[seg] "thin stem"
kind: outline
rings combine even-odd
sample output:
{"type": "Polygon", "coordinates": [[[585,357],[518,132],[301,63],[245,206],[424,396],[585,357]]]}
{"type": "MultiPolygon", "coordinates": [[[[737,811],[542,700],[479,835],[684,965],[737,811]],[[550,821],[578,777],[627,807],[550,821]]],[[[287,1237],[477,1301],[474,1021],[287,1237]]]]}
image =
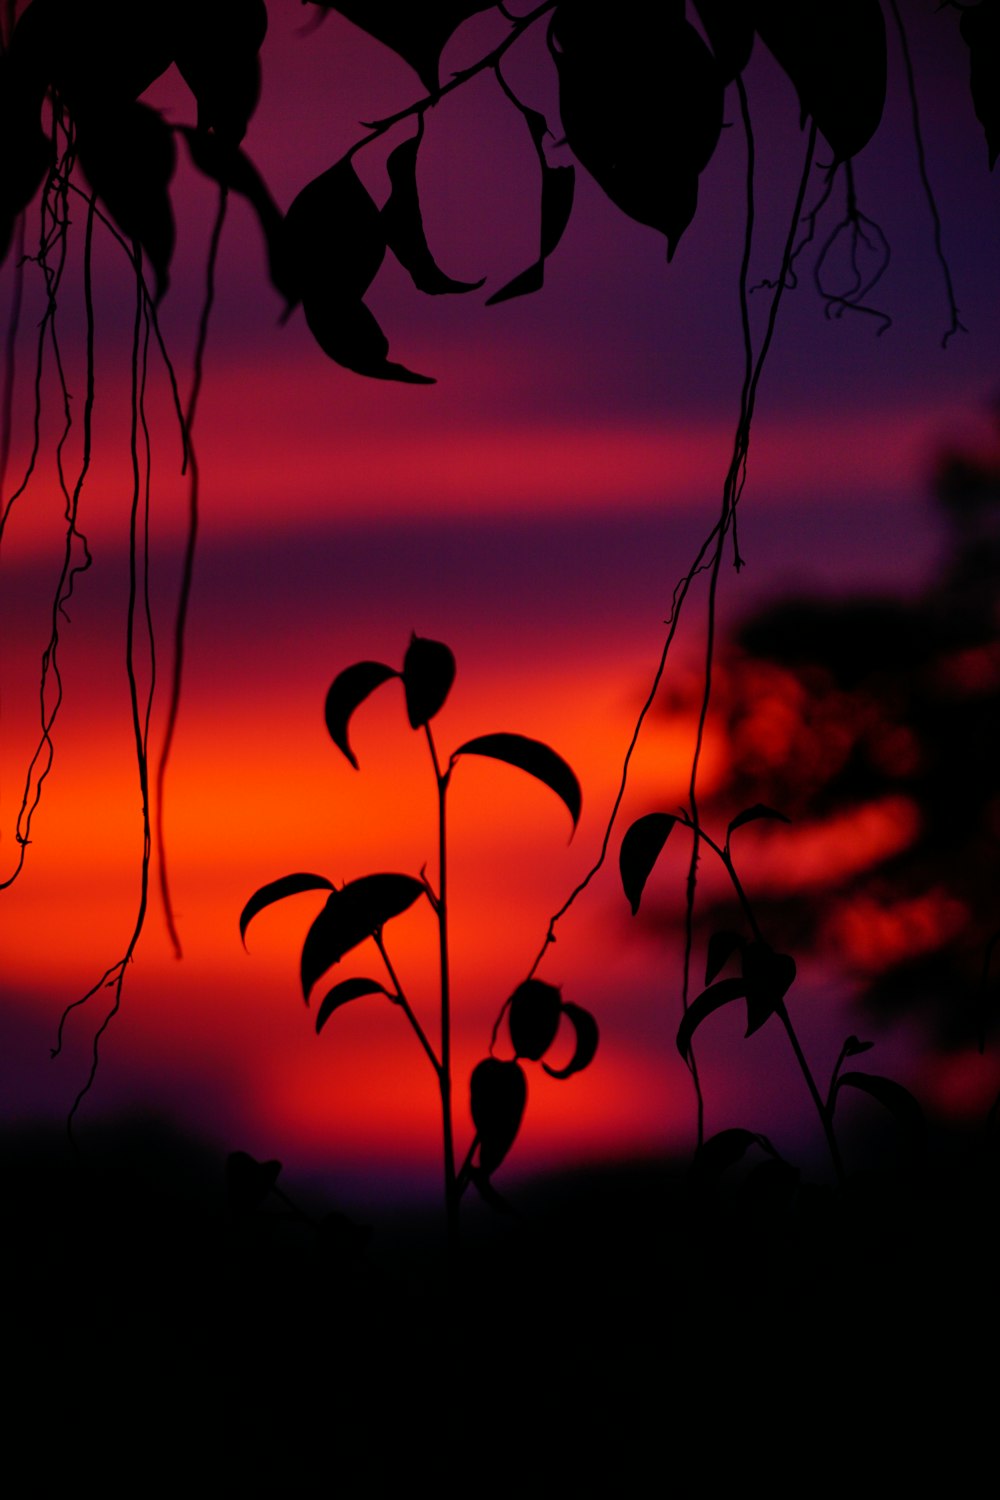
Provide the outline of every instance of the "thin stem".
{"type": "Polygon", "coordinates": [[[433,1066],[436,1075],[440,1078],[441,1072],[441,1064],[435,1053],[406,997],[399,979],[386,950],[381,930],[377,930],[372,936],[379,950],[395,992],[393,997],[403,1010],[410,1024],[433,1066]]]}
{"type": "Polygon", "coordinates": [[[440,1061],[438,1076],[442,1115],[444,1180],[448,1246],[452,1259],[457,1255],[459,1243],[459,1198],[455,1166],[452,1108],[450,977],[448,937],[446,806],[446,797],[451,768],[442,773],[430,725],[424,725],[438,790],[438,842],[439,872],[436,913],[438,922],[439,943],[441,1019],[440,1040],[440,1061]]]}
{"type": "Polygon", "coordinates": [[[846,1175],[833,1127],[832,1114],[822,1099],[783,1001],[775,1007],[775,1012],[784,1027],[804,1078],[813,1100],[824,1131],[838,1183],[842,1186],[846,1183],[846,1175]]]}

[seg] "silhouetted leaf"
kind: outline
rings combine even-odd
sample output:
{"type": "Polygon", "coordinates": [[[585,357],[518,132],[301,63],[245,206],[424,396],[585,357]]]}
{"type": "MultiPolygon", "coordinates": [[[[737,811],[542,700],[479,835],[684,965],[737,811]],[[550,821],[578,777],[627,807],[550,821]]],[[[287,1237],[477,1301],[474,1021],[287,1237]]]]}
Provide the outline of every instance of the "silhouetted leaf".
{"type": "Polygon", "coordinates": [[[280,878],[260,888],[245,905],[240,917],[240,933],[244,946],[246,933],[250,921],[262,910],[268,906],[295,894],[321,889],[330,891],[334,889],[333,882],[324,877],[307,873],[297,873],[280,878]]]}
{"type": "Polygon", "coordinates": [[[677,1033],[677,1047],[682,1057],[687,1059],[695,1030],[710,1014],[724,1005],[745,996],[745,982],[741,979],[727,979],[710,986],[692,1001],[683,1017],[677,1033]]]}
{"type": "Polygon", "coordinates": [[[452,755],[453,763],[463,754],[473,754],[495,759],[519,768],[551,788],[569,809],[575,831],[582,807],[582,795],[575,775],[567,763],[544,743],[521,735],[500,732],[475,738],[460,746],[452,755]]]}
{"type": "Polygon", "coordinates": [[[579,0],[558,6],[549,34],[559,74],[561,118],[570,148],[615,204],[630,217],[666,234],[669,260],[696,210],[699,175],[715,150],[722,125],[724,85],[719,67],[702,38],[684,19],[683,5],[656,12],[657,32],[654,39],[646,10],[625,2],[610,10],[598,0],[579,0]]]}
{"type": "Polygon", "coordinates": [[[764,1145],[764,1139],[758,1134],[742,1128],[734,1127],[718,1132],[704,1141],[696,1151],[690,1167],[690,1177],[701,1185],[718,1180],[726,1170],[741,1160],[752,1145],[764,1145]]]}
{"type": "Polygon", "coordinates": [[[879,126],[884,106],[886,85],[886,45],[884,20],[879,0],[813,0],[807,5],[798,0],[754,0],[753,15],[758,34],[797,89],[803,122],[808,115],[833,149],[837,161],[852,157],[866,145],[879,126]]]}
{"type": "Polygon", "coordinates": [[[856,1036],[851,1035],[844,1043],[843,1053],[845,1057],[850,1057],[862,1054],[874,1046],[872,1042],[859,1040],[856,1036]]]}
{"type": "Polygon", "coordinates": [[[276,1160],[260,1162],[245,1152],[236,1150],[227,1157],[225,1172],[227,1193],[231,1210],[238,1214],[246,1214],[254,1211],[264,1202],[274,1187],[281,1171],[281,1163],[276,1160]]]}
{"type": "Polygon", "coordinates": [[[745,940],[740,934],[728,931],[712,932],[708,942],[705,979],[706,986],[711,983],[736,951],[744,946],[745,940]]]}
{"type": "Polygon", "coordinates": [[[517,1056],[538,1061],[554,1041],[559,1025],[562,1006],[559,988],[545,982],[533,978],[525,981],[514,991],[508,1003],[508,1020],[511,1042],[517,1056]]]}
{"type": "Polygon", "coordinates": [[[898,1082],[880,1075],[873,1075],[861,1072],[849,1072],[841,1075],[837,1081],[837,1092],[844,1086],[851,1087],[868,1094],[892,1114],[908,1139],[916,1154],[920,1155],[924,1152],[926,1130],[923,1112],[919,1103],[912,1093],[898,1082]]]}
{"type": "Polygon", "coordinates": [[[764,819],[779,820],[790,824],[790,819],[785,815],[761,803],[759,803],[739,813],[730,823],[727,832],[727,844],[731,834],[739,828],[753,821],[764,819]]]}
{"type": "Polygon", "coordinates": [[[497,1211],[512,1216],[516,1211],[506,1198],[497,1191],[486,1172],[478,1167],[471,1167],[468,1172],[469,1181],[473,1184],[480,1195],[489,1205],[497,1211]]]}
{"type": "Polygon", "coordinates": [[[204,174],[223,187],[244,197],[255,211],[265,239],[270,277],[273,285],[291,307],[300,299],[295,279],[288,276],[284,235],[284,218],[258,171],[243,151],[224,144],[215,136],[187,127],[180,127],[194,165],[204,174]]]}
{"type": "Polygon", "coordinates": [[[414,137],[405,141],[390,154],[386,163],[392,190],[381,211],[382,225],[388,247],[409,275],[418,290],[431,295],[466,292],[482,287],[484,279],[469,283],[453,279],[440,270],[433,258],[425,235],[416,182],[416,167],[419,137],[414,137]]]}
{"type": "Polygon", "coordinates": [[[675,817],[662,813],[650,813],[636,820],[625,833],[620,849],[619,866],[623,889],[634,916],[638,912],[645,885],[676,821],[675,817]]]}
{"type": "Polygon", "coordinates": [[[331,893],[325,906],[310,928],[303,947],[300,970],[303,993],[307,1003],[315,981],[355,947],[381,929],[385,922],[407,910],[426,891],[422,881],[402,874],[386,873],[362,877],[331,893]]]}
{"type": "Polygon", "coordinates": [[[315,1027],[317,1035],[321,1032],[327,1021],[336,1009],[352,1000],[374,993],[389,994],[384,986],[374,980],[363,978],[356,978],[343,981],[332,988],[324,998],[317,1013],[315,1027]]]}
{"type": "Polygon", "coordinates": [[[504,1061],[490,1057],[479,1063],[473,1071],[470,1082],[470,1098],[472,1118],[480,1138],[479,1163],[482,1172],[488,1176],[499,1166],[515,1140],[523,1115],[526,1099],[526,1079],[517,1061],[504,1061]]]}
{"type": "Polygon", "coordinates": [[[985,131],[990,169],[994,168],[1000,149],[1000,3],[996,0],[982,0],[981,4],[962,10],[960,29],[971,55],[971,95],[976,114],[985,131]]]}
{"type": "Polygon", "coordinates": [[[326,355],[344,367],[373,378],[423,384],[434,383],[429,379],[388,360],[388,342],[373,314],[361,300],[381,266],[387,245],[380,212],[359,180],[347,156],[304,187],[290,206],[284,225],[283,277],[301,300],[309,328],[326,355]]]}
{"type": "Polygon", "coordinates": [[[742,969],[747,1001],[747,1037],[751,1036],[775,1013],[796,976],[796,964],[791,956],[776,952],[763,942],[744,943],[742,957],[742,969]]]}
{"type": "Polygon", "coordinates": [[[76,119],[88,111],[110,109],[136,100],[173,62],[173,0],[98,0],[34,0],[24,9],[13,34],[10,51],[26,74],[31,71],[42,88],[51,84],[76,119]]]}
{"type": "Polygon", "coordinates": [[[336,10],[369,34],[392,49],[414,69],[429,92],[435,94],[439,86],[438,63],[443,46],[460,24],[478,12],[491,8],[496,0],[430,0],[418,5],[412,0],[306,0],[328,10],[336,10]]]}
{"type": "Polygon", "coordinates": [[[0,54],[0,180],[0,263],[6,257],[18,216],[30,203],[44,180],[53,158],[51,141],[41,127],[41,111],[44,94],[42,83],[34,84],[20,73],[11,54],[0,54]]]}
{"type": "Polygon", "coordinates": [[[721,72],[724,82],[729,83],[746,67],[751,53],[754,34],[752,7],[744,0],[694,0],[695,7],[721,72]]]}
{"type": "Polygon", "coordinates": [[[264,0],[178,0],[175,23],[175,59],[178,70],[197,100],[199,131],[213,131],[226,145],[239,146],[260,94],[260,66],[258,54],[267,30],[267,10],[264,0]]]}
{"type": "Polygon", "coordinates": [[[417,636],[413,634],[405,654],[402,675],[408,717],[411,727],[416,729],[425,725],[438,713],[446,700],[455,676],[456,667],[454,655],[444,643],[417,636]]]}
{"type": "Polygon", "coordinates": [[[137,241],[154,268],[157,301],[166,292],[175,240],[174,220],[168,190],[176,163],[176,147],[173,134],[159,114],[141,103],[127,101],[103,110],[88,111],[78,122],[78,146],[81,165],[91,185],[127,239],[137,241]]]}
{"type": "Polygon", "coordinates": [[[574,1052],[569,1062],[563,1068],[555,1069],[543,1062],[542,1067],[553,1079],[563,1080],[588,1067],[596,1052],[599,1039],[599,1032],[596,1020],[590,1012],[571,1002],[562,1002],[562,1012],[571,1023],[575,1032],[575,1045],[574,1052]]]}
{"type": "Polygon", "coordinates": [[[334,680],[328,692],[325,704],[325,722],[332,739],[354,768],[358,770],[358,762],[350,746],[348,738],[349,722],[354,711],[376,688],[389,679],[401,675],[394,669],[379,662],[363,661],[343,670],[334,680]]]}
{"type": "Polygon", "coordinates": [[[575,171],[570,165],[550,166],[544,153],[544,137],[550,133],[544,115],[525,106],[518,105],[526,121],[541,167],[540,250],[538,259],[486,300],[489,307],[519,296],[540,290],[544,282],[544,262],[557,246],[570,217],[575,190],[575,171]]]}

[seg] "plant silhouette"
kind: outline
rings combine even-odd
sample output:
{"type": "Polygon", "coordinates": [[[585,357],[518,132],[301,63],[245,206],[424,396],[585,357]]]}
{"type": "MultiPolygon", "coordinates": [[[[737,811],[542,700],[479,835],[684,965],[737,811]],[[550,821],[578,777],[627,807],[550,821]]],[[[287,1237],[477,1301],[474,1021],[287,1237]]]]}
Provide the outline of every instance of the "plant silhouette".
{"type": "Polygon", "coordinates": [[[544,743],[518,734],[500,732],[478,736],[458,746],[443,767],[430,724],[447,700],[455,675],[455,658],[445,644],[413,635],[399,671],[379,662],[361,661],[339,673],[326,696],[325,719],[332,740],[356,771],[359,765],[347,737],[352,715],[371,694],[394,678],[402,682],[409,726],[425,734],[436,786],[438,810],[437,883],[433,886],[424,869],[419,878],[394,872],[366,875],[339,888],[325,876],[305,873],[286,875],[260,888],[244,906],[239,925],[244,943],[249,922],[262,910],[289,897],[318,890],[329,891],[325,906],[306,932],[299,973],[307,1005],[316,984],[349,953],[369,940],[375,944],[387,981],[360,976],[339,981],[326,993],[316,1013],[315,1028],[319,1035],[339,1007],[368,996],[383,996],[401,1009],[436,1077],[441,1104],[444,1198],[451,1251],[458,1247],[458,1207],[465,1189],[472,1183],[488,1201],[503,1206],[491,1180],[517,1138],[528,1096],[522,1061],[540,1062],[552,1046],[564,1018],[575,1035],[574,1051],[568,1063],[557,1069],[541,1061],[549,1077],[564,1080],[588,1067],[598,1049],[598,1027],[588,1010],[562,999],[557,987],[530,976],[503,1004],[493,1030],[490,1054],[475,1067],[470,1080],[470,1110],[476,1133],[460,1166],[456,1166],[453,1117],[452,996],[449,936],[447,793],[453,774],[463,757],[483,757],[511,765],[548,786],[564,802],[576,828],[581,809],[581,789],[569,765],[544,743]],[[440,1013],[436,1045],[430,1040],[406,994],[388,952],[384,926],[423,899],[430,905],[438,928],[440,1013]],[[514,1058],[502,1061],[493,1051],[505,1012],[514,1058]]]}

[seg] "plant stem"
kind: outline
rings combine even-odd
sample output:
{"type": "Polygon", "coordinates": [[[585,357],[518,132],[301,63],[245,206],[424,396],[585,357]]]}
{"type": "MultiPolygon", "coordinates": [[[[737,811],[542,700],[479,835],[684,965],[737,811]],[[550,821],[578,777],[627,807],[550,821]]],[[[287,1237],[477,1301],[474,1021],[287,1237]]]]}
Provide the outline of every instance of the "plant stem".
{"type": "Polygon", "coordinates": [[[780,1001],[775,1010],[785,1029],[802,1073],[811,1094],[824,1131],[838,1184],[843,1187],[846,1181],[846,1175],[833,1127],[832,1114],[821,1097],[783,1001],[780,1001]]]}
{"type": "Polygon", "coordinates": [[[438,804],[439,874],[437,900],[437,912],[439,939],[441,1015],[439,1085],[442,1115],[445,1200],[448,1248],[453,1265],[459,1249],[459,1198],[455,1168],[451,1094],[450,978],[448,940],[446,817],[446,796],[451,768],[442,773],[430,726],[424,725],[437,784],[438,804]]]}
{"type": "Polygon", "coordinates": [[[395,993],[394,1000],[399,1004],[439,1078],[441,1073],[441,1064],[428,1040],[424,1031],[405,994],[385,947],[381,929],[374,932],[373,937],[385,965],[390,981],[394,987],[395,993]]]}

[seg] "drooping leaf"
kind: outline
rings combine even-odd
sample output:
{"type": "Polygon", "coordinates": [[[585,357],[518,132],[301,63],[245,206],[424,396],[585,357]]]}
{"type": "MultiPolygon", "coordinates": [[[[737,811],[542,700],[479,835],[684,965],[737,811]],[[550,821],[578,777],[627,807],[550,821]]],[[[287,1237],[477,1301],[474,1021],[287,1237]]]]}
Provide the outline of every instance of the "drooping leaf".
{"type": "Polygon", "coordinates": [[[393,150],[386,163],[392,190],[380,213],[387,246],[409,275],[418,290],[431,295],[467,292],[483,286],[483,279],[471,283],[456,280],[446,275],[434,261],[425,234],[416,181],[416,167],[419,137],[412,137],[393,150]]]}
{"type": "Polygon", "coordinates": [[[988,150],[989,167],[992,171],[1000,151],[1000,3],[996,0],[982,0],[979,4],[963,10],[960,23],[961,33],[970,50],[970,80],[972,100],[976,115],[984,129],[988,150]]]}
{"type": "Polygon", "coordinates": [[[443,46],[460,24],[478,12],[491,8],[496,0],[426,0],[418,5],[412,0],[306,0],[328,10],[336,10],[363,30],[392,49],[414,69],[430,94],[436,93],[439,85],[438,65],[443,46]]]}
{"type": "Polygon", "coordinates": [[[683,1017],[677,1033],[677,1047],[682,1057],[686,1060],[689,1054],[693,1035],[698,1026],[714,1011],[731,1002],[745,996],[745,984],[743,980],[734,978],[720,981],[710,986],[692,1001],[683,1017]]]}
{"type": "Polygon", "coordinates": [[[332,739],[354,768],[358,770],[358,763],[349,743],[348,734],[350,719],[357,707],[378,687],[390,678],[400,676],[394,669],[379,662],[363,661],[343,670],[334,680],[328,692],[325,704],[325,722],[332,739]]]}
{"type": "Polygon", "coordinates": [[[384,873],[362,877],[333,892],[307,933],[301,957],[300,974],[303,993],[307,1003],[314,983],[350,951],[382,928],[385,922],[407,910],[426,891],[422,881],[402,874],[384,873]]]}
{"type": "Polygon", "coordinates": [[[729,83],[746,67],[751,53],[754,34],[752,7],[743,0],[694,0],[695,7],[721,72],[724,83],[729,83]]]}
{"type": "Polygon", "coordinates": [[[283,236],[283,278],[301,300],[309,328],[326,355],[344,367],[373,378],[423,384],[434,383],[429,379],[388,360],[388,340],[362,299],[382,264],[387,246],[380,212],[356,175],[349,157],[345,157],[304,187],[292,203],[285,218],[283,236]]]}
{"type": "Polygon", "coordinates": [[[721,930],[711,934],[708,942],[705,981],[706,985],[711,984],[735,952],[743,947],[745,940],[740,934],[721,930]]]}
{"type": "Polygon", "coordinates": [[[565,804],[572,818],[574,831],[578,822],[582,805],[582,796],[577,778],[567,763],[544,743],[521,735],[499,732],[474,738],[461,746],[452,755],[453,762],[464,754],[474,754],[498,760],[519,768],[551,788],[565,804]]]}
{"type": "Polygon", "coordinates": [[[517,1056],[538,1062],[554,1041],[559,1026],[562,1004],[559,989],[548,983],[532,978],[519,985],[508,1001],[508,1022],[511,1042],[517,1056]]]}
{"type": "Polygon", "coordinates": [[[620,849],[619,866],[623,889],[634,916],[638,912],[645,885],[676,821],[675,817],[662,813],[650,813],[636,820],[625,833],[620,849]]]}
{"type": "Polygon", "coordinates": [[[717,62],[696,30],[685,20],[683,5],[655,15],[655,34],[647,8],[629,0],[610,9],[598,0],[578,0],[558,6],[549,35],[558,70],[562,124],[570,147],[612,201],[630,217],[665,233],[670,260],[697,207],[698,178],[715,149],[723,123],[723,78],[717,62]]]}
{"type": "Polygon", "coordinates": [[[555,1069],[543,1062],[541,1067],[554,1079],[563,1080],[584,1069],[589,1065],[596,1053],[599,1039],[599,1032],[596,1020],[589,1011],[571,1002],[562,1002],[562,1014],[571,1022],[575,1032],[575,1043],[574,1052],[569,1062],[563,1068],[555,1069]]]}
{"type": "Polygon", "coordinates": [[[389,993],[381,983],[367,978],[356,978],[343,981],[332,988],[324,998],[317,1013],[315,1027],[317,1035],[321,1032],[327,1021],[336,1009],[352,1000],[374,993],[385,995],[389,993]]]}
{"type": "Polygon", "coordinates": [[[742,954],[742,970],[747,1002],[747,1038],[755,1033],[777,1010],[796,976],[796,966],[792,956],[775,952],[770,946],[762,942],[744,943],[742,954]]]}
{"type": "Polygon", "coordinates": [[[179,127],[179,132],[184,137],[193,163],[202,173],[223,187],[244,197],[255,212],[265,239],[271,282],[291,308],[300,297],[297,287],[287,274],[284,237],[284,218],[261,176],[242,149],[225,145],[217,137],[189,127],[179,127]]]}
{"type": "Polygon", "coordinates": [[[445,644],[413,634],[405,654],[402,675],[408,718],[412,728],[417,729],[428,723],[440,710],[446,700],[455,677],[456,667],[454,655],[445,644]]]}
{"type": "Polygon", "coordinates": [[[540,244],[539,258],[486,300],[488,307],[541,289],[544,283],[544,262],[557,246],[568,223],[574,198],[575,172],[571,165],[551,166],[544,152],[544,140],[549,131],[546,119],[542,114],[523,105],[518,105],[527,123],[539,161],[541,173],[540,244]]]}
{"type": "Polygon", "coordinates": [[[227,1156],[225,1172],[227,1193],[230,1208],[235,1214],[242,1215],[253,1212],[264,1202],[274,1187],[281,1171],[281,1163],[276,1160],[260,1162],[244,1151],[235,1151],[227,1156]]]}
{"type": "Polygon", "coordinates": [[[526,1081],[523,1071],[517,1062],[488,1057],[479,1063],[473,1071],[470,1082],[470,1099],[472,1118],[480,1138],[479,1163],[482,1172],[488,1176],[497,1169],[513,1144],[522,1119],[526,1101],[526,1081]]]}
{"type": "Polygon", "coordinates": [[[761,38],[796,88],[803,121],[810,116],[840,161],[856,155],[870,140],[881,122],[886,90],[886,42],[884,18],[879,0],[793,0],[753,0],[754,23],[761,38]]]}
{"type": "Polygon", "coordinates": [[[901,1084],[884,1076],[858,1072],[850,1072],[841,1075],[837,1080],[836,1093],[844,1086],[851,1087],[872,1097],[893,1115],[916,1155],[922,1155],[926,1145],[926,1127],[922,1108],[913,1094],[901,1084]]]}
{"type": "Polygon", "coordinates": [[[175,238],[174,220],[168,191],[176,163],[176,147],[173,133],[157,112],[138,102],[126,101],[104,109],[90,110],[77,121],[80,164],[93,188],[127,239],[137,241],[153,266],[158,301],[167,289],[175,238]]]}
{"type": "Polygon", "coordinates": [[[733,819],[728,826],[727,835],[727,842],[732,833],[739,828],[753,821],[761,819],[779,820],[787,823],[791,821],[787,816],[759,802],[751,807],[744,810],[733,819]]]}
{"type": "Polygon", "coordinates": [[[267,9],[264,0],[180,0],[175,12],[175,59],[178,70],[197,100],[199,132],[213,131],[225,145],[236,147],[241,143],[260,94],[260,64],[258,55],[267,30],[267,9]]]}
{"type": "Polygon", "coordinates": [[[246,904],[240,916],[240,933],[244,948],[247,928],[251,920],[264,908],[290,896],[313,890],[334,890],[333,882],[324,877],[307,873],[297,873],[280,878],[258,889],[246,904]]]}
{"type": "Polygon", "coordinates": [[[690,1178],[696,1183],[703,1186],[719,1180],[725,1171],[741,1160],[751,1146],[764,1144],[764,1139],[759,1134],[742,1128],[732,1127],[718,1132],[704,1141],[696,1151],[690,1167],[690,1178]]]}

